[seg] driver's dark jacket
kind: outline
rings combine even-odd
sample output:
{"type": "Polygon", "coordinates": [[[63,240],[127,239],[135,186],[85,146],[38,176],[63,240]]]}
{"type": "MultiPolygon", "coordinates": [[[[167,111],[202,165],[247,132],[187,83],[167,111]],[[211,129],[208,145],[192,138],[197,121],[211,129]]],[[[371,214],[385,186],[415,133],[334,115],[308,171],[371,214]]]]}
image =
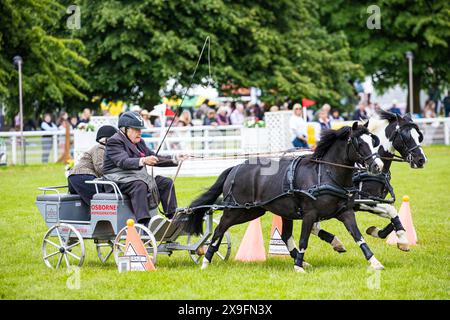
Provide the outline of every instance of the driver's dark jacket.
{"type": "MultiPolygon", "coordinates": [[[[103,165],[103,171],[105,174],[109,171],[118,168],[125,170],[137,170],[141,168],[139,165],[139,159],[144,156],[153,156],[156,154],[148,148],[142,139],[137,144],[133,144],[123,133],[118,132],[110,138],[107,141],[103,165]]],[[[158,155],[159,162],[154,166],[164,167],[177,166],[177,162],[170,157],[158,155]]]]}

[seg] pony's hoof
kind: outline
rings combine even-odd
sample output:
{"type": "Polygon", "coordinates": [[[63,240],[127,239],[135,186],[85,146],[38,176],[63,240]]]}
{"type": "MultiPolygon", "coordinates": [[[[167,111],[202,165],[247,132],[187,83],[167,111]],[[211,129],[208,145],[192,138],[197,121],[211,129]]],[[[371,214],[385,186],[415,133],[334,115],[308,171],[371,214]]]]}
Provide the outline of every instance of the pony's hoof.
{"type": "Polygon", "coordinates": [[[331,244],[333,248],[333,250],[337,251],[338,253],[342,253],[346,252],[346,249],[343,243],[335,236],[332,241],[331,244]]]}
{"type": "Polygon", "coordinates": [[[306,273],[306,272],[303,268],[296,265],[294,267],[294,271],[297,273],[306,273]]]}
{"type": "Polygon", "coordinates": [[[205,258],[204,258],[202,263],[201,270],[204,270],[209,266],[210,262],[205,258]]]}
{"type": "Polygon", "coordinates": [[[306,268],[312,268],[312,265],[308,263],[305,261],[303,261],[303,267],[306,268]]]}
{"type": "Polygon", "coordinates": [[[380,230],[380,229],[374,226],[370,226],[372,227],[369,227],[366,231],[367,234],[372,236],[376,238],[380,238],[378,234],[378,233],[380,230]]]}
{"type": "Polygon", "coordinates": [[[406,252],[410,251],[409,243],[397,243],[398,250],[399,248],[401,251],[405,251],[406,252]]]}
{"type": "Polygon", "coordinates": [[[372,256],[369,260],[370,265],[369,268],[371,268],[373,270],[384,270],[384,266],[374,257],[376,256],[372,256]]]}
{"type": "Polygon", "coordinates": [[[207,246],[203,245],[205,246],[200,246],[197,250],[197,252],[196,250],[197,255],[201,256],[205,255],[207,250],[207,246]]]}

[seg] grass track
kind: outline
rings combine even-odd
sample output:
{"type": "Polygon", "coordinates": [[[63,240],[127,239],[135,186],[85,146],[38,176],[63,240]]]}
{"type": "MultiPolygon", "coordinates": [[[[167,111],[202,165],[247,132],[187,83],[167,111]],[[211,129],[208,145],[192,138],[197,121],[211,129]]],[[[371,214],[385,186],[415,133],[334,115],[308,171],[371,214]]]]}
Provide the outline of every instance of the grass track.
{"type": "MultiPolygon", "coordinates": [[[[339,255],[316,237],[312,237],[305,257],[314,267],[305,274],[294,274],[292,259],[284,257],[269,257],[265,263],[239,263],[232,260],[223,263],[215,259],[208,270],[201,272],[198,266],[192,263],[186,252],[176,252],[171,257],[159,256],[157,272],[119,274],[112,259],[104,265],[98,260],[93,242],[86,241],[87,256],[80,272],[80,290],[68,289],[67,282],[71,276],[65,269],[54,271],[47,268],[41,260],[41,240],[47,228],[34,203],[38,186],[64,184],[63,166],[57,165],[0,168],[0,299],[449,299],[450,283],[449,260],[450,148],[442,146],[425,147],[429,162],[424,170],[411,170],[404,164],[393,164],[393,183],[398,198],[405,194],[410,195],[414,221],[420,243],[407,254],[377,239],[366,236],[366,241],[386,269],[378,274],[367,271],[367,264],[361,252],[341,223],[336,220],[321,222],[322,227],[338,235],[347,247],[347,253],[339,255]],[[379,277],[379,289],[370,289],[367,283],[375,281],[379,277]]],[[[186,205],[206,187],[213,183],[214,178],[178,178],[176,186],[180,206],[186,205]]],[[[384,226],[388,221],[365,213],[356,213],[361,231],[372,225],[384,226]]],[[[234,257],[247,224],[231,228],[234,257]]],[[[271,214],[263,216],[263,233],[267,245],[271,226],[271,214]]],[[[295,223],[294,238],[299,239],[300,223],[295,223]]]]}

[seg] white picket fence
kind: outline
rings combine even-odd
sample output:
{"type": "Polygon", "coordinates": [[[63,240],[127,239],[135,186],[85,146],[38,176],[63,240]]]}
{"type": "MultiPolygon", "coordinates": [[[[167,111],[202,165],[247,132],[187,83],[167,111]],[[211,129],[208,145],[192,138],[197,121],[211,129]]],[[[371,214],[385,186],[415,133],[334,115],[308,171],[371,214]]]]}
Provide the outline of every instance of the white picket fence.
{"type": "MultiPolygon", "coordinates": [[[[229,156],[261,152],[285,150],[292,147],[287,123],[291,112],[270,112],[265,114],[266,120],[266,128],[246,128],[242,126],[210,126],[176,127],[172,128],[161,149],[160,154],[171,155],[179,153],[189,154],[197,157],[184,162],[180,174],[186,176],[216,176],[226,168],[242,162],[243,158],[235,159],[229,156]],[[228,159],[218,159],[226,155],[228,159]]],[[[65,131],[50,132],[42,131],[23,132],[25,151],[25,163],[42,163],[48,155],[49,162],[56,162],[64,150],[65,136],[65,131]]],[[[450,145],[450,118],[437,118],[433,119],[415,119],[424,134],[423,145],[438,144],[450,145]]],[[[0,163],[19,164],[23,163],[19,132],[0,132],[0,163]]],[[[76,159],[85,151],[95,144],[95,132],[86,132],[75,130],[71,133],[74,146],[72,156],[76,159]]],[[[165,132],[165,128],[155,128],[142,131],[144,140],[154,151],[157,147],[165,132]]],[[[169,176],[175,173],[176,168],[160,168],[154,167],[154,174],[160,174],[169,176]]],[[[113,124],[116,119],[101,119],[102,122],[97,123],[96,128],[107,123],[113,124]]],[[[311,123],[315,129],[315,136],[318,137],[319,129],[318,123],[311,123]]]]}

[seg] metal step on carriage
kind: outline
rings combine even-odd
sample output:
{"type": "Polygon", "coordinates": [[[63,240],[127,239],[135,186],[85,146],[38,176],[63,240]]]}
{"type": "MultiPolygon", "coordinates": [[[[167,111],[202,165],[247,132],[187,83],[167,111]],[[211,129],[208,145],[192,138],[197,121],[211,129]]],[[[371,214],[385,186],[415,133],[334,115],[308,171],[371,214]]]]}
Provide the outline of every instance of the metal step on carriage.
{"type": "MultiPolygon", "coordinates": [[[[126,223],[127,219],[135,219],[129,198],[121,193],[117,185],[113,182],[101,179],[85,182],[95,185],[97,193],[93,197],[90,208],[81,201],[81,196],[59,192],[68,186],[52,186],[39,188],[43,193],[37,196],[36,204],[48,228],[42,243],[42,254],[44,262],[48,267],[57,269],[63,265],[68,267],[75,266],[81,267],[85,259],[86,253],[85,239],[93,239],[96,246],[97,254],[103,264],[113,255],[117,265],[120,257],[124,255],[127,230],[126,223]],[[99,185],[110,185],[114,191],[113,193],[105,193],[99,192],[99,185]]],[[[157,254],[166,254],[170,256],[174,251],[185,250],[195,263],[199,263],[201,257],[206,251],[215,226],[219,223],[220,217],[214,219],[212,214],[205,216],[203,234],[196,236],[186,234],[167,219],[158,213],[156,208],[150,211],[151,219],[148,227],[141,224],[135,224],[136,229],[150,257],[156,266],[157,254]]],[[[227,231],[220,245],[218,255],[223,260],[227,260],[231,252],[231,237],[227,231]]]]}

